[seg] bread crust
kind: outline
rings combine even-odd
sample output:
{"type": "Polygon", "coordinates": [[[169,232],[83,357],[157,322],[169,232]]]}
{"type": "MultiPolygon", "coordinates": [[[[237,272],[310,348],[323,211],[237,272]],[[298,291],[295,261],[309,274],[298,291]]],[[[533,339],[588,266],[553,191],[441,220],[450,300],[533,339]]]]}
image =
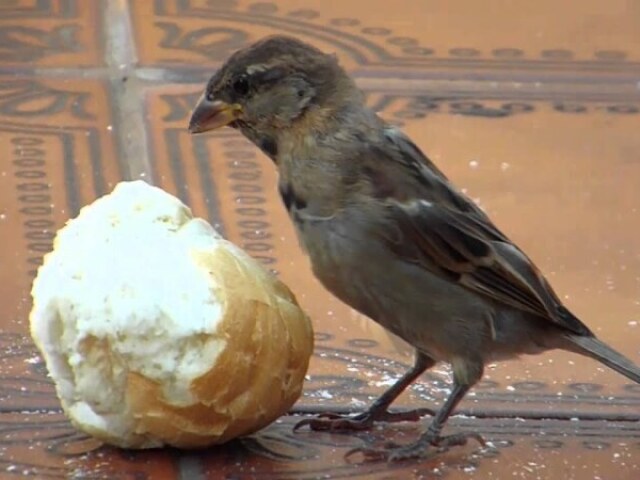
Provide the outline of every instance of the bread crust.
{"type": "MultiPolygon", "coordinates": [[[[76,427],[110,444],[128,448],[149,448],[167,445],[182,448],[206,447],[257,431],[287,412],[300,396],[313,345],[312,324],[288,288],[239,247],[220,237],[206,224],[211,231],[209,246],[190,249],[187,261],[192,261],[199,273],[193,281],[205,282],[210,294],[205,303],[217,302],[221,316],[211,320],[213,327],[207,331],[194,331],[186,344],[195,348],[212,340],[219,349],[210,364],[197,366],[203,373],[190,378],[172,379],[173,384],[186,380],[188,388],[180,391],[132,366],[119,352],[118,339],[128,334],[126,325],[117,333],[82,335],[72,312],[82,309],[84,315],[95,315],[95,321],[108,321],[91,305],[80,305],[83,296],[77,291],[61,300],[55,297],[61,276],[42,273],[60,266],[59,250],[69,251],[69,246],[59,242],[74,242],[72,235],[62,239],[59,231],[54,251],[47,255],[32,288],[33,306],[30,317],[32,337],[43,355],[65,412],[76,427]],[[98,388],[105,390],[88,399],[85,389],[77,386],[88,377],[100,378],[98,388]]],[[[185,206],[175,217],[180,225],[203,220],[193,218],[185,206]]],[[[156,188],[146,185],[136,185],[138,198],[146,198],[147,190],[156,188]]],[[[112,267],[120,268],[134,252],[122,252],[122,259],[112,267]]],[[[197,361],[206,361],[207,356],[188,352],[197,361]]],[[[107,288],[78,283],[74,288],[107,288]]],[[[145,285],[137,285],[141,292],[145,285]]],[[[168,379],[174,372],[166,372],[168,379]]]]}

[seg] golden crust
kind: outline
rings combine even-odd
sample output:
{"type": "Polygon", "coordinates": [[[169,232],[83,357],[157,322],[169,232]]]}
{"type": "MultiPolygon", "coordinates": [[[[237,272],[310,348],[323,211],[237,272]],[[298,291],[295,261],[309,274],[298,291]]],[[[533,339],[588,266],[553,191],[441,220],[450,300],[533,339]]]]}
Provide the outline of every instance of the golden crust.
{"type": "Polygon", "coordinates": [[[167,444],[183,448],[203,447],[223,443],[236,437],[252,433],[266,426],[285,413],[299,398],[313,347],[313,335],[309,319],[298,306],[294,296],[284,284],[256,265],[254,260],[237,248],[229,244],[229,248],[219,248],[212,252],[201,252],[195,255],[197,263],[209,272],[223,299],[223,319],[217,330],[217,335],[228,341],[226,347],[209,371],[192,382],[190,390],[198,401],[190,406],[174,406],[162,393],[162,386],[138,374],[130,374],[128,379],[127,400],[134,415],[141,442],[146,442],[149,437],[160,439],[167,444]]]}

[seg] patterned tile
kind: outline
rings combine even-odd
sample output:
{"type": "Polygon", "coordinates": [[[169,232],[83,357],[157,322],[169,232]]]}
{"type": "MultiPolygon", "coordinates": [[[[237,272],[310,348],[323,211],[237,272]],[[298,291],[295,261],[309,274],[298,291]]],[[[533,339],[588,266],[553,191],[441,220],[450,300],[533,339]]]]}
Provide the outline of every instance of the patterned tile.
{"type": "Polygon", "coordinates": [[[473,444],[457,448],[420,461],[408,461],[392,464],[384,462],[362,463],[362,457],[353,456],[348,463],[343,457],[351,448],[379,446],[391,441],[401,444],[411,442],[421,430],[415,426],[391,427],[356,435],[299,432],[291,434],[291,427],[297,418],[285,418],[255,436],[216,452],[208,452],[202,456],[206,478],[261,478],[291,480],[308,480],[320,478],[348,478],[386,480],[399,478],[426,479],[463,479],[516,478],[525,480],[559,478],[578,479],[609,478],[613,471],[616,479],[634,480],[640,473],[640,467],[636,461],[639,447],[637,426],[630,423],[600,422],[560,422],[551,420],[481,419],[454,418],[451,422],[451,432],[475,430],[494,446],[486,451],[473,444]]]}
{"type": "Polygon", "coordinates": [[[120,167],[114,150],[113,131],[109,100],[104,84],[96,81],[74,81],[31,79],[0,77],[0,147],[5,154],[0,174],[0,236],[6,246],[0,253],[0,297],[3,305],[0,321],[3,331],[26,331],[27,316],[30,306],[30,286],[34,273],[44,254],[51,250],[54,233],[70,217],[76,215],[80,207],[110,190],[121,177],[120,167]]]}
{"type": "Polygon", "coordinates": [[[335,434],[301,431],[293,434],[292,427],[301,417],[285,416],[257,434],[219,447],[190,452],[172,450],[128,451],[106,447],[74,430],[60,413],[0,413],[0,478],[69,478],[134,480],[145,479],[161,480],[178,478],[310,480],[320,478],[349,478],[385,480],[393,478],[436,478],[457,479],[516,478],[526,480],[553,478],[577,479],[606,478],[614,471],[616,480],[638,479],[640,468],[636,460],[640,446],[640,433],[636,422],[595,421],[577,422],[550,420],[452,418],[448,428],[451,433],[473,430],[483,436],[491,447],[483,450],[475,443],[449,450],[419,461],[408,461],[392,464],[384,462],[363,462],[358,455],[347,461],[343,457],[351,448],[380,446],[390,441],[400,444],[415,440],[422,430],[420,425],[406,424],[355,434],[335,434]]]}
{"type": "Polygon", "coordinates": [[[50,479],[133,480],[148,479],[169,480],[178,478],[178,461],[176,453],[166,452],[160,455],[153,451],[144,451],[136,452],[104,447],[100,443],[77,432],[60,412],[0,413],[0,478],[9,480],[23,478],[50,479]]]}
{"type": "MultiPolygon", "coordinates": [[[[557,352],[491,366],[448,426],[449,431],[475,430],[497,447],[485,452],[470,444],[421,461],[396,464],[344,462],[349,448],[413,440],[430,419],[418,425],[381,426],[368,433],[345,435],[290,430],[300,416],[286,416],[257,434],[221,447],[187,453],[169,449],[135,452],[105,447],[77,432],[64,417],[44,365],[27,333],[31,280],[57,229],[84,205],[113,188],[127,170],[141,172],[149,164],[148,179],[176,195],[292,286],[316,325],[316,348],[304,393],[292,413],[359,412],[409,367],[412,352],[406,345],[333,298],[315,281],[276,193],[276,172],[269,160],[230,129],[192,138],[186,131],[187,118],[205,80],[233,51],[263,36],[278,33],[292,34],[337,54],[367,92],[369,105],[403,128],[458,185],[465,189],[536,262],[571,308],[605,340],[639,363],[638,336],[640,325],[640,257],[637,252],[640,217],[638,204],[640,91],[637,84],[640,65],[639,3],[626,0],[586,0],[574,3],[452,0],[375,2],[348,0],[332,4],[323,1],[191,0],[0,0],[0,147],[5,154],[0,165],[0,400],[0,478],[173,479],[457,478],[633,479],[640,478],[640,434],[637,429],[640,388],[588,360],[557,352]],[[137,158],[144,135],[128,130],[138,113],[146,124],[149,159],[137,158]],[[135,44],[110,53],[105,48],[125,39],[129,13],[135,44]],[[117,71],[106,69],[105,54],[119,54],[117,71]],[[130,163],[121,167],[117,144],[130,163]]],[[[449,391],[450,371],[436,367],[397,401],[397,407],[438,406],[449,391]]]]}
{"type": "Polygon", "coordinates": [[[102,18],[98,15],[102,2],[98,0],[6,0],[0,3],[0,69],[50,67],[78,67],[103,64],[101,39],[102,25],[102,18]]]}
{"type": "Polygon", "coordinates": [[[256,2],[245,0],[136,0],[132,5],[141,62],[146,65],[211,69],[222,62],[231,52],[263,36],[277,33],[294,35],[312,42],[325,50],[337,52],[351,70],[380,71],[402,78],[401,72],[413,70],[450,72],[463,71],[476,78],[489,71],[526,75],[547,70],[566,75],[581,73],[591,75],[633,74],[640,60],[640,43],[635,19],[640,13],[639,5],[623,0],[608,2],[590,0],[561,9],[551,0],[525,6],[506,0],[493,1],[490,5],[466,1],[432,1],[427,4],[410,0],[376,3],[376,8],[369,8],[360,0],[346,0],[328,8],[321,0],[307,0],[303,2],[256,2]]]}

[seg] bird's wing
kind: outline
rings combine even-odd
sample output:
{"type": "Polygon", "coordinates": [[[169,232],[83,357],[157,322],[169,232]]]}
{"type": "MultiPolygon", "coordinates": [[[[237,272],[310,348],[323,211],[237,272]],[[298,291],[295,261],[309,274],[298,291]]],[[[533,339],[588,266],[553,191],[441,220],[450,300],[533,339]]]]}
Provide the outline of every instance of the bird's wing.
{"type": "Polygon", "coordinates": [[[583,335],[590,334],[589,329],[564,307],[543,276],[526,255],[495,227],[485,213],[463,194],[455,189],[447,179],[405,135],[390,129],[385,132],[385,145],[377,147],[371,154],[382,161],[369,162],[369,169],[382,168],[383,172],[371,177],[388,183],[383,186],[384,198],[378,197],[385,204],[391,229],[385,238],[393,252],[405,261],[413,262],[480,295],[509,306],[535,314],[575,333],[583,335]],[[379,159],[383,151],[387,158],[379,159]]]}

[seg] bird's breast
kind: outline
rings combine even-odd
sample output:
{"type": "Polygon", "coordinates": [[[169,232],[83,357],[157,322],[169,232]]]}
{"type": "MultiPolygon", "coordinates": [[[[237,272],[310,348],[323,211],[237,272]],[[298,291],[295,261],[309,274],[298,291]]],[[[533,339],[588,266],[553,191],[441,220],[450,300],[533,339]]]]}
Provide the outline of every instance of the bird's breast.
{"type": "Polygon", "coordinates": [[[492,307],[478,296],[440,276],[427,270],[416,264],[399,259],[388,248],[383,238],[388,235],[382,212],[377,215],[363,206],[342,211],[324,220],[296,222],[296,227],[300,241],[309,255],[314,274],[326,288],[341,300],[428,354],[439,360],[448,360],[458,355],[464,355],[466,350],[475,352],[486,337],[487,324],[486,319],[492,307]]]}
{"type": "Polygon", "coordinates": [[[368,294],[366,290],[372,279],[380,275],[384,269],[384,263],[389,259],[381,255],[381,245],[367,234],[367,227],[361,223],[368,220],[347,210],[337,211],[328,216],[312,215],[308,210],[298,210],[293,206],[290,213],[302,246],[309,255],[314,273],[319,280],[334,294],[353,307],[370,315],[369,308],[372,304],[367,301],[368,294]]]}

